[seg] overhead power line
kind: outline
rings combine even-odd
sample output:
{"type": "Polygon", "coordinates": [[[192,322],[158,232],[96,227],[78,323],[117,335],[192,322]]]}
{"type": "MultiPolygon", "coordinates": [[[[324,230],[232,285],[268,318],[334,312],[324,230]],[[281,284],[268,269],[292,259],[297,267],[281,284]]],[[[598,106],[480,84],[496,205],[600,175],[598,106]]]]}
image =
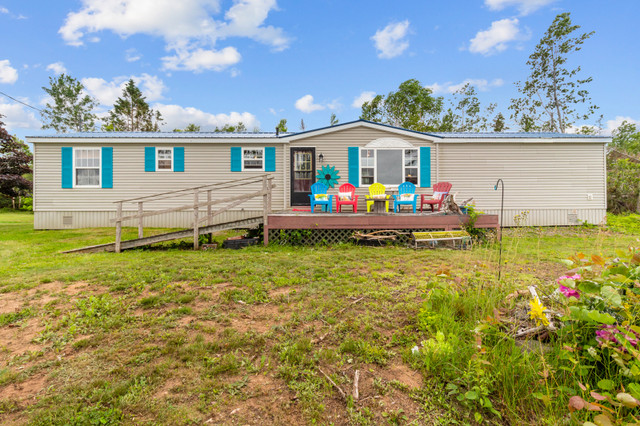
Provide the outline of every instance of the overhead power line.
{"type": "Polygon", "coordinates": [[[5,93],[0,91],[0,94],[5,96],[14,101],[33,109],[37,111],[41,112],[43,111],[38,108],[34,107],[11,96],[5,93]]]}

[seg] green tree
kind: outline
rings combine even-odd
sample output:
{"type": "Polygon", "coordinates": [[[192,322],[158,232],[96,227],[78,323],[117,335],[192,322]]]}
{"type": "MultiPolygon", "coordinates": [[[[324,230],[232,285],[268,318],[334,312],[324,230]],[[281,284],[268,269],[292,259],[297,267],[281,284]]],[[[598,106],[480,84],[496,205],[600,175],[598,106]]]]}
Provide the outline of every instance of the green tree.
{"type": "Polygon", "coordinates": [[[131,78],[123,89],[122,96],[115,102],[113,110],[110,111],[103,129],[107,131],[138,131],[155,132],[159,131],[160,122],[163,121],[162,117],[159,111],[152,110],[139,89],[131,78]]]}
{"type": "Polygon", "coordinates": [[[335,113],[332,113],[330,117],[330,126],[333,126],[338,124],[339,122],[335,113]]]}
{"type": "Polygon", "coordinates": [[[220,128],[216,127],[214,131],[214,132],[219,133],[221,132],[224,133],[244,132],[247,130],[245,125],[241,122],[238,122],[235,126],[228,124],[226,124],[220,128]]]}
{"type": "Polygon", "coordinates": [[[509,108],[512,112],[511,118],[525,131],[551,131],[565,133],[577,120],[587,120],[594,114],[598,107],[592,104],[589,93],[584,86],[592,81],[591,77],[583,79],[578,78],[581,67],[571,68],[567,62],[571,53],[579,51],[584,42],[593,35],[594,31],[575,36],[572,34],[581,27],[571,24],[570,13],[562,13],[556,17],[541,39],[527,62],[531,72],[526,81],[515,84],[522,97],[513,99],[509,108]]]}
{"type": "Polygon", "coordinates": [[[193,123],[189,123],[184,129],[176,129],[178,128],[173,129],[173,132],[200,132],[202,127],[193,123]]]}
{"type": "Polygon", "coordinates": [[[432,97],[432,90],[421,85],[417,79],[411,79],[401,83],[397,91],[390,92],[387,96],[377,95],[373,100],[362,105],[361,119],[382,123],[417,131],[433,131],[440,130],[440,115],[444,106],[442,97],[432,97]]]}
{"type": "Polygon", "coordinates": [[[41,87],[52,99],[51,103],[47,102],[45,107],[41,113],[43,122],[42,129],[54,128],[58,133],[66,133],[70,131],[84,132],[85,131],[93,131],[95,128],[97,117],[92,111],[98,106],[97,100],[85,93],[83,84],[77,80],[65,74],[62,74],[57,77],[49,77],[49,87],[41,87]]]}
{"type": "Polygon", "coordinates": [[[287,124],[287,120],[285,119],[281,119],[276,127],[276,130],[281,133],[285,133],[288,131],[287,124]]]}
{"type": "Polygon", "coordinates": [[[492,131],[495,132],[503,132],[508,129],[505,122],[505,118],[501,112],[499,112],[494,118],[491,124],[492,131]]]}
{"type": "Polygon", "coordinates": [[[439,131],[474,132],[486,131],[489,127],[489,118],[495,109],[497,104],[491,104],[483,110],[480,100],[478,99],[475,87],[468,83],[454,92],[450,101],[450,107],[447,112],[443,117],[440,124],[439,131]]]}
{"type": "Polygon", "coordinates": [[[27,145],[22,141],[16,137],[10,135],[4,127],[4,123],[0,119],[0,194],[10,198],[14,209],[20,206],[16,206],[16,198],[27,196],[32,187],[32,182],[25,176],[32,173],[31,165],[32,163],[32,155],[27,145]]]}
{"type": "Polygon", "coordinates": [[[610,146],[623,152],[630,155],[636,155],[640,154],[640,133],[634,123],[623,121],[621,125],[612,132],[612,141],[610,146]]]}

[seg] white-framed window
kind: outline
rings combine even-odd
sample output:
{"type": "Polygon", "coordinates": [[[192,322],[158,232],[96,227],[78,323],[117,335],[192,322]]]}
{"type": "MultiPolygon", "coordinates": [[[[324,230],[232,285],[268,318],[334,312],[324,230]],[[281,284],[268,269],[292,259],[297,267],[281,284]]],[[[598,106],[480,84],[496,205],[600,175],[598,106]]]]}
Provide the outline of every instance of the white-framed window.
{"type": "Polygon", "coordinates": [[[253,147],[251,148],[242,148],[242,162],[243,170],[264,170],[264,147],[259,147],[257,148],[253,147]]]}
{"type": "Polygon", "coordinates": [[[419,187],[419,150],[416,148],[362,148],[360,151],[360,180],[362,186],[370,185],[376,181],[385,185],[398,185],[406,181],[412,182],[419,187]]]}
{"type": "Polygon", "coordinates": [[[172,147],[156,147],[156,171],[173,171],[173,163],[174,155],[172,147]]]}
{"type": "Polygon", "coordinates": [[[74,148],[73,155],[73,171],[74,187],[100,188],[101,183],[101,148],[74,148]]]}

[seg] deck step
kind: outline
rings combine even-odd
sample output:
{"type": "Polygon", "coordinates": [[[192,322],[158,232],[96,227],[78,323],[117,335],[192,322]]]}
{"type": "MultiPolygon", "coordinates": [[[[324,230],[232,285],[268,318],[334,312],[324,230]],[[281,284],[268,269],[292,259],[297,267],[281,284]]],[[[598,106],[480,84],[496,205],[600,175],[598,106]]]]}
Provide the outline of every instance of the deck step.
{"type": "MultiPolygon", "coordinates": [[[[136,248],[160,242],[168,241],[185,238],[193,237],[193,228],[182,230],[159,234],[142,238],[122,241],[121,246],[121,250],[136,248]]],[[[214,232],[252,227],[263,223],[263,216],[251,218],[205,226],[199,228],[199,235],[208,234],[214,232]]],[[[110,252],[115,252],[115,243],[107,243],[105,244],[95,245],[66,251],[62,253],[85,253],[110,252]]]]}

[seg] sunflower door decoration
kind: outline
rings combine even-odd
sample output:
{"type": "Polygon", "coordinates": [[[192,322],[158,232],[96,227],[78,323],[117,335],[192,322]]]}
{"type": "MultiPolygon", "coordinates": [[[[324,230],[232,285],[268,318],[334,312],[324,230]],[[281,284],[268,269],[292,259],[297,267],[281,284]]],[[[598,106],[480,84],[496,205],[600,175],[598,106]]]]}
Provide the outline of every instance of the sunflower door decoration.
{"type": "Polygon", "coordinates": [[[338,184],[338,181],[340,178],[339,174],[338,176],[339,170],[335,170],[335,166],[325,165],[327,166],[322,166],[318,173],[316,177],[317,181],[323,183],[329,187],[333,188],[334,186],[338,184]]]}

